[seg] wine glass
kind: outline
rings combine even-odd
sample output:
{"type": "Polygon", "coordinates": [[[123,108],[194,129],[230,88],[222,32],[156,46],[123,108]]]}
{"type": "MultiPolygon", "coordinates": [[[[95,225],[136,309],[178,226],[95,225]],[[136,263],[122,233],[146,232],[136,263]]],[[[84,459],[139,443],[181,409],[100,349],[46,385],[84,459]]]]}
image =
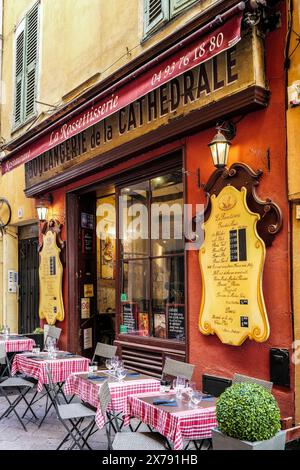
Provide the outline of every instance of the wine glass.
{"type": "Polygon", "coordinates": [[[192,405],[191,399],[194,392],[196,388],[196,386],[195,382],[187,381],[186,383],[185,392],[188,396],[189,400],[189,406],[193,406],[192,405]]]}
{"type": "Polygon", "coordinates": [[[118,356],[113,356],[111,360],[113,372],[116,373],[116,371],[118,364],[118,356]]]}
{"type": "Polygon", "coordinates": [[[176,392],[176,396],[179,400],[180,399],[182,398],[182,392],[185,387],[185,385],[186,381],[184,377],[182,377],[178,376],[173,382],[173,387],[176,392]]]}
{"type": "Polygon", "coordinates": [[[193,405],[198,406],[202,400],[202,393],[196,390],[194,390],[191,396],[191,401],[193,405]]]}
{"type": "Polygon", "coordinates": [[[116,375],[118,379],[119,383],[120,382],[126,377],[126,372],[123,367],[118,367],[116,370],[116,375]]]}
{"type": "Polygon", "coordinates": [[[112,360],[113,359],[109,358],[107,359],[106,359],[105,363],[106,367],[109,371],[113,368],[112,361],[112,360]]]}

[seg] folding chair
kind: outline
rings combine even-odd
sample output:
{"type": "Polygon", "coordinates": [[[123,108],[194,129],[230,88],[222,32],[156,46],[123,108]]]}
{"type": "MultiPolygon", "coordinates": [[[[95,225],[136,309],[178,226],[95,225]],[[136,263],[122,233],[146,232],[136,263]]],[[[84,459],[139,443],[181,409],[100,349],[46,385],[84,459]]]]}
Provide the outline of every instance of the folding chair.
{"type": "Polygon", "coordinates": [[[60,337],[62,330],[61,328],[56,327],[52,325],[45,324],[44,327],[44,349],[47,345],[47,342],[48,338],[52,338],[57,340],[58,341],[60,337]]]}
{"type": "Polygon", "coordinates": [[[68,440],[72,439],[73,443],[70,447],[70,451],[77,446],[81,450],[83,450],[85,446],[90,450],[92,450],[87,441],[93,432],[95,425],[95,418],[96,412],[90,408],[81,403],[75,403],[61,404],[54,384],[53,383],[50,370],[47,363],[46,368],[48,380],[48,391],[55,409],[57,417],[67,431],[67,434],[59,445],[56,450],[59,450],[68,440]],[[88,424],[82,429],[83,424],[85,419],[90,420],[90,423],[88,424]]]}
{"type": "Polygon", "coordinates": [[[271,382],[256,378],[243,375],[236,373],[233,377],[232,384],[241,383],[245,383],[243,382],[250,383],[254,383],[260,385],[266,389],[271,392],[272,391],[273,383],[271,382]]]}
{"type": "MultiPolygon", "coordinates": [[[[52,325],[45,324],[44,327],[44,350],[47,346],[47,342],[48,338],[52,338],[57,340],[58,341],[60,337],[62,330],[61,328],[56,327],[52,325]]],[[[34,394],[30,403],[30,405],[32,405],[36,403],[42,399],[46,396],[47,396],[46,404],[46,408],[45,415],[43,419],[39,425],[39,427],[41,426],[49,410],[48,403],[48,398],[49,398],[47,393],[43,393],[41,396],[36,399],[38,393],[37,390],[34,394]]],[[[27,413],[28,409],[27,407],[22,417],[24,418],[27,413]]],[[[35,385],[37,382],[36,380],[35,385]]]]}
{"type": "Polygon", "coordinates": [[[108,407],[111,402],[111,396],[109,388],[108,381],[105,381],[101,386],[98,394],[101,411],[103,416],[106,420],[105,425],[106,433],[108,444],[108,450],[166,450],[169,448],[166,439],[158,433],[150,432],[145,433],[143,432],[136,433],[128,432],[120,432],[118,422],[114,410],[108,410],[108,407]],[[112,431],[116,428],[117,430],[113,440],[112,438],[112,431]]]}
{"type": "Polygon", "coordinates": [[[168,357],[167,356],[165,362],[164,367],[162,373],[162,378],[166,375],[176,377],[178,376],[183,377],[188,380],[191,380],[194,371],[195,365],[190,364],[183,362],[174,360],[168,357]]]}
{"type": "Polygon", "coordinates": [[[5,344],[3,342],[0,346],[0,364],[4,365],[8,368],[9,377],[0,382],[0,390],[5,398],[9,405],[7,409],[4,411],[0,417],[0,422],[3,418],[7,418],[13,411],[25,431],[28,431],[24,423],[18,413],[16,409],[17,405],[23,400],[27,406],[27,410],[30,410],[33,416],[37,419],[37,418],[26,398],[27,393],[33,388],[34,384],[20,377],[12,377],[11,374],[10,367],[5,348],[5,344]],[[11,395],[17,397],[13,400],[9,399],[11,395]]]}
{"type": "Polygon", "coordinates": [[[117,346],[110,345],[105,343],[102,343],[98,342],[96,346],[92,360],[92,362],[94,361],[96,356],[101,357],[107,359],[109,359],[115,356],[116,355],[117,347],[117,346]]]}

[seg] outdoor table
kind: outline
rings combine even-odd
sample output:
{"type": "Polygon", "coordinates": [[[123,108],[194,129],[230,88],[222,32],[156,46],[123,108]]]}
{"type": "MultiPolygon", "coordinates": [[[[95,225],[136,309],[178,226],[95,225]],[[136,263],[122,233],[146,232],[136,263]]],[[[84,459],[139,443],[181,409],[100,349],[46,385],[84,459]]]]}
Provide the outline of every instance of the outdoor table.
{"type": "Polygon", "coordinates": [[[173,446],[174,450],[183,450],[184,440],[199,440],[211,438],[211,432],[213,428],[217,427],[215,408],[216,398],[211,398],[206,400],[202,400],[200,404],[192,408],[189,407],[187,398],[183,394],[183,399],[176,399],[177,406],[163,405],[154,405],[153,401],[159,399],[168,399],[177,398],[175,392],[168,393],[146,393],[128,397],[128,400],[130,408],[129,413],[157,431],[168,439],[173,446]]]}
{"type": "Polygon", "coordinates": [[[60,351],[54,359],[48,357],[48,352],[43,352],[37,355],[25,353],[26,354],[16,354],[12,366],[11,374],[14,375],[19,372],[24,374],[37,380],[37,391],[30,403],[30,405],[34,404],[34,400],[37,393],[42,391],[44,388],[50,400],[50,404],[48,409],[46,405],[46,412],[39,425],[39,428],[53,405],[52,399],[48,387],[48,380],[46,368],[46,364],[48,364],[52,379],[52,381],[58,385],[58,392],[61,392],[67,403],[62,387],[66,379],[74,372],[83,372],[88,370],[90,360],[87,358],[66,352],[60,351]]]}
{"type": "Polygon", "coordinates": [[[32,351],[32,350],[35,345],[35,341],[25,336],[15,334],[11,334],[7,336],[0,334],[0,344],[5,344],[5,348],[7,355],[8,364],[2,368],[2,370],[0,373],[0,378],[4,376],[11,366],[16,352],[32,351]]]}
{"type": "Polygon", "coordinates": [[[35,345],[35,341],[32,339],[25,336],[19,335],[10,335],[7,337],[3,335],[0,335],[0,343],[5,343],[5,349],[7,353],[30,351],[31,351],[35,345]]]}
{"type": "Polygon", "coordinates": [[[121,413],[124,421],[124,426],[130,425],[130,412],[128,400],[128,396],[141,393],[159,392],[160,388],[160,381],[150,376],[134,373],[134,371],[128,371],[128,375],[120,382],[107,371],[101,370],[94,373],[79,373],[71,374],[66,381],[64,387],[64,391],[66,395],[75,395],[79,396],[81,400],[96,408],[96,424],[101,429],[105,423],[105,419],[102,414],[98,397],[99,388],[106,378],[108,380],[112,401],[108,409],[113,409],[117,414],[121,413]],[[88,379],[88,375],[96,375],[103,378],[103,380],[96,380],[88,379]]]}

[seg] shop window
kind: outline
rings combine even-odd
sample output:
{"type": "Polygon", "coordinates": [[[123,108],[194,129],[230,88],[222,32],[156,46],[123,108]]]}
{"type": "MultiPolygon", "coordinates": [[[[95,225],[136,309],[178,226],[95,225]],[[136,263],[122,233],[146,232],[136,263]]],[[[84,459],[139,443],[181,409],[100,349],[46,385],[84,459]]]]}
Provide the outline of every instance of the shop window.
{"type": "Polygon", "coordinates": [[[158,28],[178,14],[186,8],[195,3],[197,0],[144,0],[144,34],[147,35],[158,28]]]}
{"type": "Polygon", "coordinates": [[[185,340],[184,250],[183,221],[183,192],[182,171],[177,171],[122,188],[120,192],[122,203],[122,210],[120,218],[120,256],[121,278],[121,322],[120,331],[124,333],[183,341],[185,340]]]}
{"type": "Polygon", "coordinates": [[[39,26],[39,2],[27,13],[17,28],[15,34],[15,62],[14,85],[14,102],[13,127],[16,128],[23,124],[36,115],[36,99],[38,71],[38,48],[39,26]]]}

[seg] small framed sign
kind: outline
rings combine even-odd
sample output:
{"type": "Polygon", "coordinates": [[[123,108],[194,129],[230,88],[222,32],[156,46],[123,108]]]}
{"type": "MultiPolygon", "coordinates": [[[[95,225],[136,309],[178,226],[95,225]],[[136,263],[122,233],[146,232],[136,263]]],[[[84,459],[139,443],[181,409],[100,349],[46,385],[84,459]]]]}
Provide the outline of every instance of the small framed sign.
{"type": "Polygon", "coordinates": [[[84,213],[85,212],[81,213],[81,227],[93,230],[95,225],[94,224],[94,214],[84,213]]]}
{"type": "Polygon", "coordinates": [[[81,298],[81,318],[84,319],[90,318],[90,298],[81,298]]]}
{"type": "Polygon", "coordinates": [[[128,301],[122,303],[122,325],[126,327],[127,334],[128,333],[136,333],[137,327],[137,307],[138,309],[137,303],[133,302],[128,302],[128,301]]]}
{"type": "Polygon", "coordinates": [[[82,231],[82,253],[85,254],[93,254],[94,252],[94,232],[90,230],[84,229],[82,231]]]}
{"type": "Polygon", "coordinates": [[[92,284],[85,284],[84,287],[84,296],[85,298],[90,297],[88,298],[94,297],[94,285],[92,284]]]}
{"type": "Polygon", "coordinates": [[[166,308],[167,312],[168,326],[168,338],[170,339],[185,340],[185,304],[167,304],[166,308]]]}

